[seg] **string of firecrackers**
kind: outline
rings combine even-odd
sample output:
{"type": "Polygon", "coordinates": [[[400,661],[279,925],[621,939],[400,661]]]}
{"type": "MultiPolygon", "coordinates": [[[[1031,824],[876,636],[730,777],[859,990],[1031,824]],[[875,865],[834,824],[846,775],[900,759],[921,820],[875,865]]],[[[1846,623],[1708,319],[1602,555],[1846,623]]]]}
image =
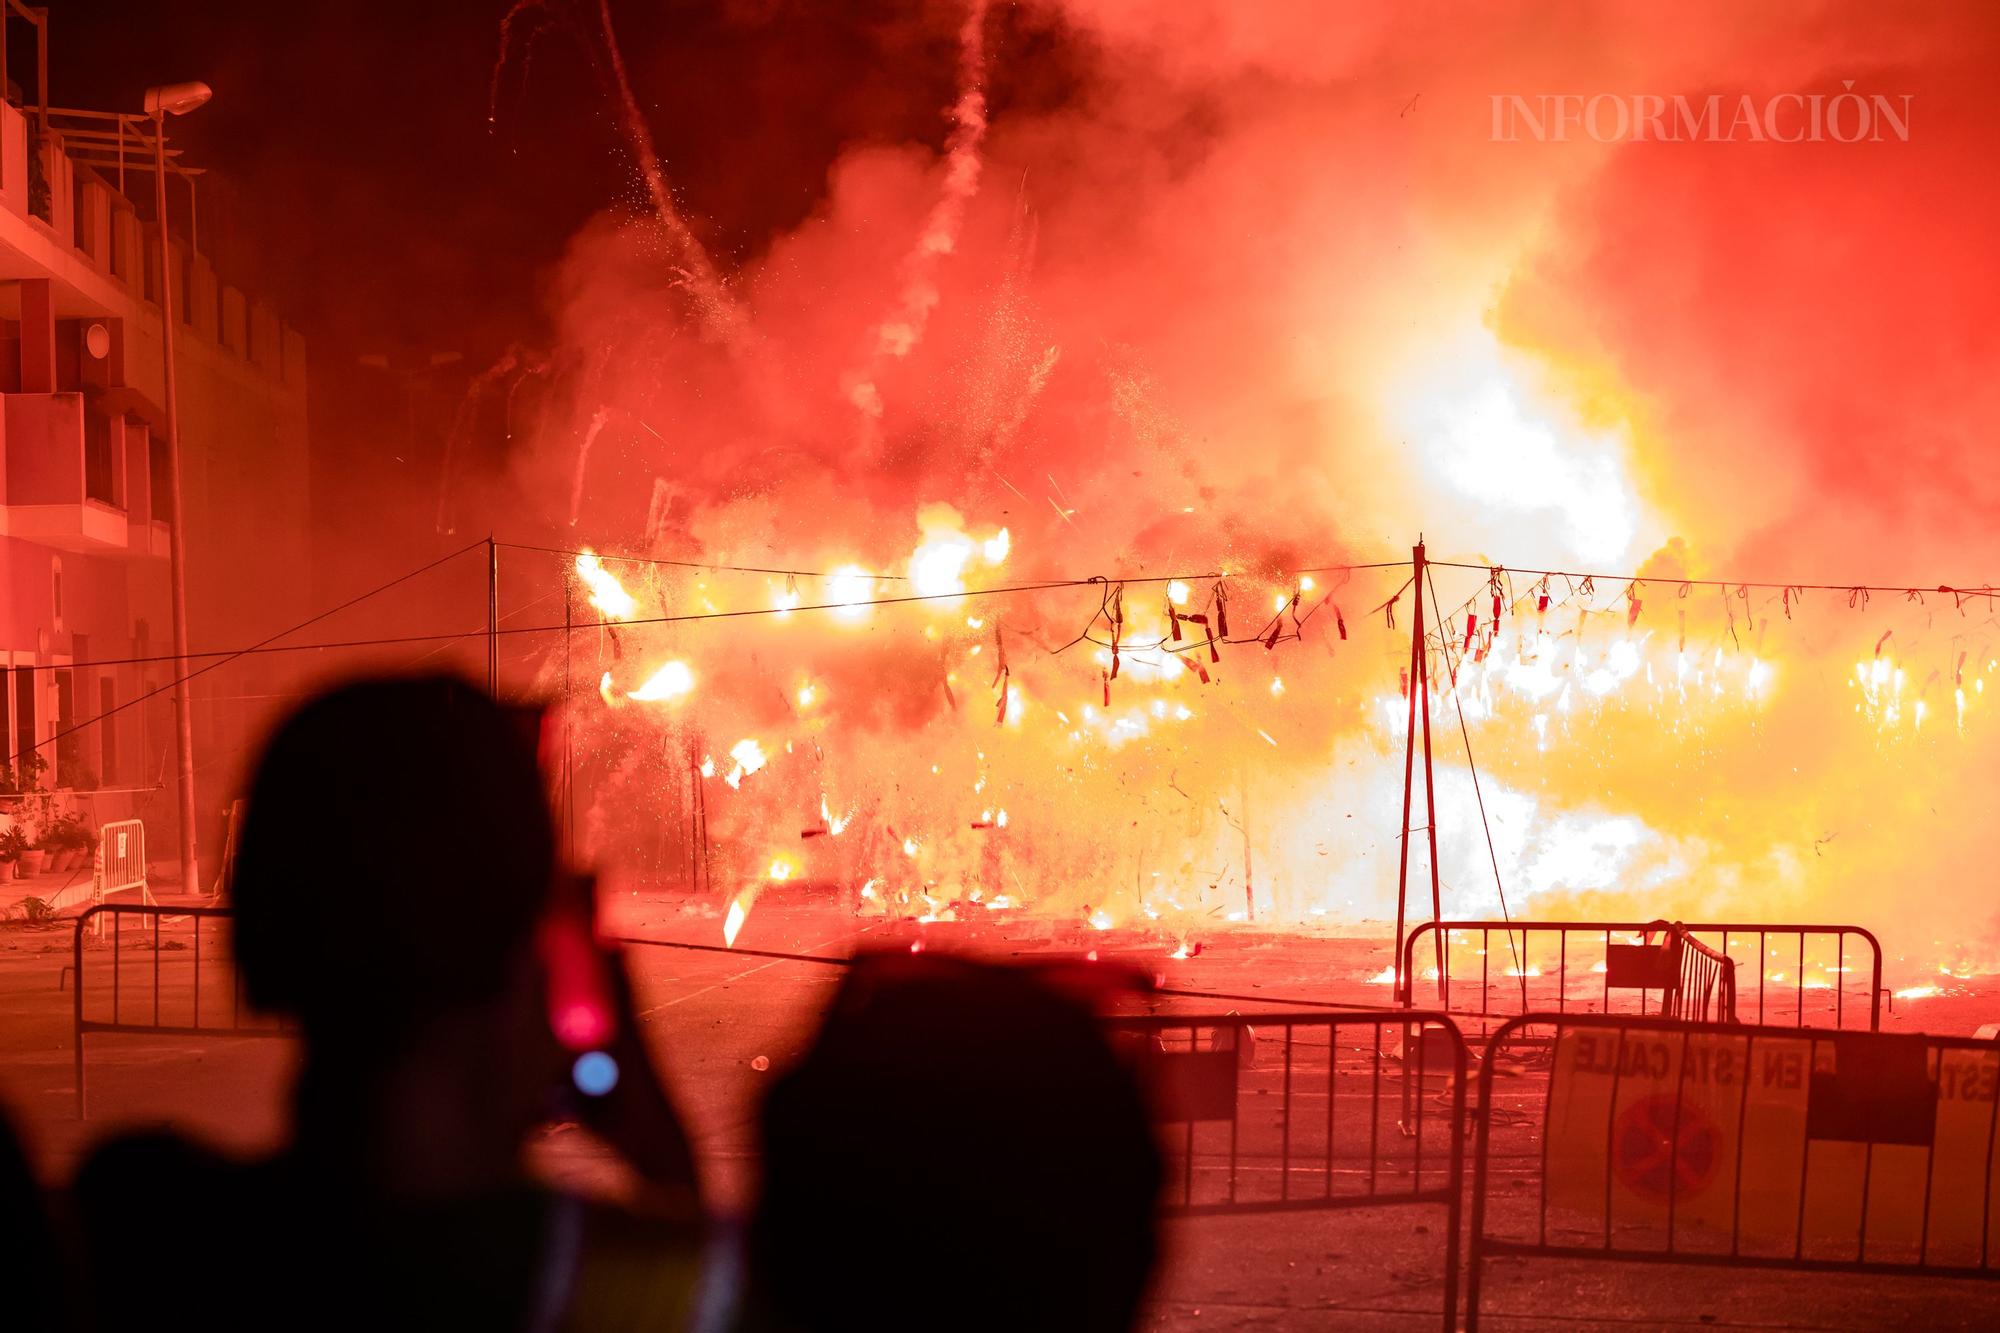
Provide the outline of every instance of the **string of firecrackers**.
{"type": "MultiPolygon", "coordinates": [[[[1549,578],[1566,576],[1544,574],[1533,583],[1528,593],[1516,598],[1509,595],[1512,571],[1503,566],[1488,566],[1488,584],[1441,619],[1445,625],[1455,625],[1460,614],[1465,615],[1465,628],[1459,654],[1474,664],[1484,661],[1499,637],[1503,616],[1519,617],[1526,602],[1533,600],[1537,637],[1546,637],[1546,616],[1551,609],[1561,610],[1576,601],[1596,598],[1595,576],[1582,576],[1581,581],[1570,584],[1565,595],[1557,599],[1550,589],[1549,578]],[[1491,598],[1490,618],[1482,624],[1472,608],[1487,596],[1491,598]]],[[[1635,631],[1646,603],[1640,594],[1647,580],[1632,578],[1618,594],[1624,601],[1623,615],[1627,632],[1635,631]]],[[[1581,636],[1589,615],[1614,613],[1612,609],[1585,605],[1578,609],[1578,628],[1557,634],[1557,639],[1581,636]]],[[[1686,610],[1678,610],[1678,651],[1686,651],[1686,610]]],[[[1446,646],[1442,631],[1430,635],[1432,651],[1446,646]]],[[[1678,597],[1684,599],[1689,595],[1690,585],[1679,585],[1678,597]]],[[[1733,622],[1727,632],[1734,636],[1733,622]]]]}
{"type": "MultiPolygon", "coordinates": [[[[1747,581],[1653,579],[1674,586],[1677,601],[1687,602],[1696,588],[1716,587],[1723,605],[1725,633],[1738,652],[1744,648],[1739,628],[1754,629],[1760,655],[1769,621],[1764,614],[1775,602],[1788,621],[1804,602],[1807,590],[1844,592],[1849,609],[1867,610],[1873,593],[1901,593],[1904,603],[1928,607],[1928,596],[1951,596],[1954,608],[1963,616],[1969,603],[1984,600],[1991,609],[2000,590],[1989,584],[1970,587],[1942,584],[1930,586],[1775,583],[1747,581]],[[1772,593],[1753,605],[1751,589],[1772,593]]],[[[1597,596],[1596,579],[1612,576],[1516,569],[1489,564],[1487,585],[1443,619],[1441,630],[1427,636],[1426,652],[1438,652],[1451,664],[1450,630],[1458,617],[1485,596],[1494,597],[1490,622],[1480,628],[1476,614],[1468,617],[1461,653],[1475,652],[1472,661],[1482,660],[1499,634],[1502,614],[1510,609],[1516,616],[1527,599],[1506,599],[1500,591],[1513,573],[1538,575],[1530,595],[1536,603],[1538,637],[1546,633],[1543,621],[1552,601],[1549,579],[1562,577],[1570,593],[1554,605],[1597,596]]],[[[1646,602],[1641,594],[1648,580],[1633,575],[1621,578],[1626,631],[1635,631],[1646,602]]],[[[1965,669],[1972,652],[1954,635],[1955,656],[1948,661],[1952,687],[1963,708],[1965,669]]],[[[1895,635],[1893,626],[1876,639],[1872,649],[1877,683],[1884,669],[1883,655],[1895,635]]],[[[1918,691],[1915,718],[1922,721],[1922,696],[1944,679],[1946,667],[1933,668],[1918,691]]],[[[1685,654],[1687,643],[1686,610],[1684,606],[1677,609],[1677,650],[1685,654]]],[[[1610,613],[1613,608],[1586,606],[1579,609],[1578,625],[1574,632],[1580,639],[1589,615],[1610,613]]],[[[1455,568],[1477,568],[1450,562],[1435,562],[1455,568]]],[[[1987,624],[2000,623],[2000,618],[1988,617],[1987,624]]]]}
{"type": "Polygon", "coordinates": [[[1789,619],[1792,609],[1803,602],[1807,590],[1847,595],[1849,609],[1865,609],[1872,594],[1901,594],[1905,601],[1925,606],[1927,596],[1950,596],[1961,614],[1969,601],[1985,599],[1990,609],[2000,597],[2000,587],[1992,584],[1968,585],[1886,585],[1880,584],[1775,582],[1732,579],[1682,579],[1536,569],[1427,560],[1433,566],[1536,578],[1545,587],[1547,579],[1558,578],[1588,593],[1598,579],[1630,585],[1652,582],[1676,586],[1683,599],[1695,588],[1714,587],[1747,603],[1751,589],[1775,593],[1789,619]]]}
{"type": "MultiPolygon", "coordinates": [[[[1465,626],[1458,656],[1473,665],[1484,661],[1499,637],[1503,615],[1520,616],[1526,603],[1533,600],[1537,638],[1547,636],[1546,615],[1553,608],[1559,610],[1578,600],[1587,601],[1596,597],[1595,576],[1585,575],[1575,582],[1560,574],[1541,573],[1525,595],[1512,596],[1512,573],[1519,572],[1500,565],[1488,565],[1486,585],[1439,619],[1441,627],[1455,626],[1460,615],[1465,615],[1465,626]],[[1564,577],[1568,587],[1565,595],[1557,599],[1550,589],[1550,577],[1564,577]],[[1482,599],[1490,599],[1489,619],[1482,625],[1475,608],[1482,599]]],[[[1635,628],[1645,601],[1639,595],[1644,580],[1630,579],[1622,593],[1627,631],[1635,628]]],[[[1444,628],[1427,634],[1427,651],[1441,654],[1449,665],[1453,661],[1444,628]]],[[[1585,606],[1579,608],[1577,629],[1559,634],[1558,639],[1582,635],[1588,615],[1606,613],[1608,609],[1585,606]]],[[[1681,649],[1685,649],[1685,611],[1681,612],[1681,649]]]]}
{"type": "MultiPolygon", "coordinates": [[[[1922,604],[1928,595],[1950,596],[1962,614],[1968,601],[1984,599],[1991,608],[2000,597],[2000,585],[1893,585],[1854,583],[1789,583],[1727,579],[1681,579],[1537,569],[1502,565],[1476,565],[1454,561],[1428,560],[1429,566],[1487,572],[1493,594],[1500,597],[1501,580],[1533,576],[1545,602],[1549,578],[1562,578],[1574,590],[1587,597],[1594,593],[1596,579],[1626,584],[1628,593],[1647,581],[1675,586],[1683,599],[1696,587],[1716,587],[1746,603],[1751,589],[1775,591],[1788,619],[1809,590],[1846,594],[1850,609],[1866,609],[1872,594],[1901,594],[1907,602],[1922,604]]],[[[828,580],[848,575],[880,581],[908,581],[909,575],[864,571],[827,572],[803,568],[749,566],[707,561],[688,561],[496,541],[503,548],[574,557],[590,554],[601,560],[712,572],[741,573],[786,577],[786,593],[795,595],[800,578],[828,580]]],[[[1387,561],[1348,565],[1332,565],[1302,572],[1349,572],[1407,565],[1409,561],[1387,561]]],[[[1080,586],[1113,581],[1100,577],[1051,580],[1050,586],[1080,586]]],[[[1226,626],[1217,625],[1218,637],[1227,639],[1226,626]]],[[[1184,613],[1181,619],[1197,619],[1184,613]]]]}
{"type": "MultiPolygon", "coordinates": [[[[1763,622],[1755,612],[1777,602],[1788,621],[1804,602],[1807,589],[1844,591],[1850,609],[1867,609],[1872,593],[1900,592],[1906,602],[1927,606],[1926,595],[1949,595],[1962,615],[1968,602],[1984,598],[1991,606],[2000,595],[2000,589],[1988,584],[1975,587],[1924,587],[1746,582],[1723,580],[1684,580],[1533,570],[1498,565],[1476,566],[1454,562],[1429,562],[1457,569],[1485,569],[1489,583],[1440,619],[1451,625],[1489,594],[1494,598],[1491,618],[1483,628],[1476,628],[1477,616],[1469,616],[1461,650],[1474,653],[1472,661],[1480,661],[1492,643],[1504,611],[1518,615],[1525,598],[1515,599],[1502,595],[1503,581],[1510,584],[1513,575],[1533,575],[1537,615],[1545,616],[1551,605],[1550,579],[1563,578],[1569,594],[1553,603],[1560,608],[1576,598],[1591,599],[1597,595],[1596,580],[1611,579],[1622,582],[1627,630],[1635,629],[1645,604],[1641,591],[1648,582],[1674,586],[1678,600],[1687,600],[1696,587],[1715,587],[1720,591],[1725,611],[1725,631],[1740,649],[1741,639],[1736,626],[1757,626],[1761,636],[1763,622]],[[1752,589],[1776,590],[1753,610],[1749,597],[1752,589]]],[[[1685,609],[1681,611],[1681,647],[1685,647],[1685,609]]],[[[1601,613],[1605,608],[1585,607],[1583,615],[1601,613]]]]}
{"type": "MultiPolygon", "coordinates": [[[[1329,593],[1309,610],[1301,611],[1304,588],[1298,585],[1254,636],[1232,637],[1227,624],[1229,589],[1224,577],[1212,576],[1213,582],[1205,611],[1184,611],[1172,601],[1171,587],[1182,580],[1165,578],[1138,580],[1170,584],[1166,609],[1170,636],[1137,648],[1189,654],[1200,680],[1211,683],[1207,666],[1219,663],[1221,645],[1260,643],[1270,652],[1281,642],[1302,638],[1304,623],[1332,604],[1341,640],[1347,637],[1344,613],[1329,593]],[[1200,636],[1191,640],[1182,632],[1188,625],[1201,628],[1200,636]]],[[[1499,633],[1502,616],[1509,610],[1518,616],[1526,599],[1511,596],[1514,575],[1536,576],[1528,596],[1535,600],[1539,634],[1549,607],[1595,599],[1598,578],[1622,582],[1626,628],[1635,630],[1645,606],[1643,578],[1433,561],[1448,568],[1477,569],[1487,573],[1487,584],[1443,620],[1451,624],[1483,597],[1491,599],[1490,619],[1481,630],[1476,613],[1468,616],[1463,648],[1475,663],[1485,659],[1499,633]],[[1554,602],[1550,580],[1562,578],[1569,594],[1554,602]]],[[[1950,595],[1962,615],[1968,602],[1985,599],[1990,607],[2000,591],[1989,584],[1976,587],[1775,583],[1723,580],[1653,579],[1675,587],[1678,600],[1685,601],[1697,587],[1717,587],[1724,603],[1726,632],[1739,651],[1743,645],[1737,622],[1756,627],[1760,640],[1766,624],[1752,611],[1750,589],[1775,590],[1761,605],[1778,602],[1788,620],[1809,589],[1845,591],[1850,608],[1866,608],[1873,592],[1900,592],[1906,601],[1923,605],[1927,595],[1950,595]]],[[[1098,577],[1033,585],[1035,590],[1096,584],[1105,589],[1098,614],[1074,642],[1088,641],[1111,649],[1111,667],[1100,675],[1105,700],[1132,645],[1124,640],[1124,581],[1098,577]],[[1090,634],[1101,617],[1112,632],[1109,643],[1090,634]]],[[[600,556],[609,559],[683,567],[786,575],[787,602],[796,599],[797,577],[834,577],[809,571],[703,564],[636,557],[600,556]]],[[[996,667],[996,722],[1004,721],[1009,700],[1011,669],[996,667]]],[[[1411,582],[1369,611],[1384,613],[1386,627],[1395,628],[1395,609],[1411,582]]],[[[1327,567],[1344,571],[1397,567],[1406,561],[1327,567]]],[[[1591,615],[1606,609],[1587,606],[1579,608],[1578,635],[1591,615]]],[[[1680,650],[1686,648],[1686,610],[1678,611],[1680,650]]],[[[914,598],[873,599],[849,605],[885,604],[914,598]]],[[[1889,637],[1885,635],[1875,648],[1878,659],[1889,637]]],[[[971,596],[993,591],[973,589],[955,595],[971,596]]],[[[1004,657],[1004,643],[996,645],[996,659],[1004,657]]],[[[1435,647],[1445,646],[1441,631],[1434,639],[1435,647]]],[[[613,655],[621,655],[622,644],[612,643],[613,655]]],[[[1962,665],[1953,672],[1962,680],[1962,665]]]]}
{"type": "MultiPolygon", "coordinates": [[[[1132,643],[1124,639],[1124,583],[1110,585],[1096,613],[1081,634],[1050,653],[1055,656],[1083,641],[1108,650],[1109,662],[1100,672],[1103,706],[1110,707],[1111,683],[1118,679],[1128,653],[1154,651],[1190,655],[1188,661],[1203,685],[1213,683],[1207,667],[1221,663],[1221,646],[1259,644],[1271,652],[1281,641],[1302,640],[1305,623],[1322,610],[1333,609],[1338,640],[1348,640],[1347,620],[1331,589],[1309,609],[1300,612],[1305,586],[1297,584],[1272,616],[1253,635],[1231,636],[1228,619],[1229,590],[1225,579],[1217,577],[1202,611],[1185,610],[1175,602],[1171,586],[1163,606],[1169,624],[1168,634],[1150,642],[1132,643]],[[1092,636],[1101,619],[1109,633],[1108,640],[1092,636]],[[1185,627],[1200,627],[1198,637],[1185,627]]],[[[1393,606],[1410,584],[1406,579],[1402,589],[1367,613],[1388,612],[1388,627],[1394,628],[1393,606]]]]}
{"type": "Polygon", "coordinates": [[[996,615],[994,619],[994,632],[996,659],[996,667],[992,685],[997,692],[995,725],[999,726],[1005,721],[1011,699],[1011,681],[1012,671],[1006,656],[1006,647],[1000,618],[996,615]]]}

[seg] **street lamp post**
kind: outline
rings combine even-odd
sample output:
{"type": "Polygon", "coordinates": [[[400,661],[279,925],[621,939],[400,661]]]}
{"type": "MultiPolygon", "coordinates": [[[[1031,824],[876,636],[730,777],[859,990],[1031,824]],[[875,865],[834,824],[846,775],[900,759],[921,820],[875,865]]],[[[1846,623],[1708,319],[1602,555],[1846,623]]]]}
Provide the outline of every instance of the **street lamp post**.
{"type": "Polygon", "coordinates": [[[151,88],[145,93],[144,110],[154,121],[156,204],[159,251],[159,300],[164,360],[164,405],[171,509],[170,566],[178,784],[180,869],[183,893],[200,892],[196,837],[196,820],[185,578],[185,518],[175,370],[175,321],[167,207],[164,117],[190,112],[207,102],[213,93],[206,83],[190,82],[151,88]]]}

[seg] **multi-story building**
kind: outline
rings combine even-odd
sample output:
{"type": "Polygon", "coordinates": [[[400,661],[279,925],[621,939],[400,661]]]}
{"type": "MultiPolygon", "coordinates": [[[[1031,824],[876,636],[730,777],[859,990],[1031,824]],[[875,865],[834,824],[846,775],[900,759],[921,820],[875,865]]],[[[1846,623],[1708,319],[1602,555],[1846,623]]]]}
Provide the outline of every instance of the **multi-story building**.
{"type": "MultiPolygon", "coordinates": [[[[156,869],[172,868],[176,818],[169,540],[171,511],[163,410],[162,283],[173,293],[191,649],[198,653],[243,646],[294,620],[308,586],[308,472],[304,341],[266,305],[225,282],[199,251],[193,204],[197,174],[177,163],[168,166],[172,254],[163,273],[153,219],[152,122],[136,116],[57,111],[12,97],[0,104],[0,704],[9,770],[0,791],[18,787],[39,755],[43,788],[69,791],[99,821],[138,815],[147,821],[156,869]]],[[[204,869],[212,873],[227,771],[285,674],[282,662],[251,656],[197,679],[193,712],[204,869]]]]}

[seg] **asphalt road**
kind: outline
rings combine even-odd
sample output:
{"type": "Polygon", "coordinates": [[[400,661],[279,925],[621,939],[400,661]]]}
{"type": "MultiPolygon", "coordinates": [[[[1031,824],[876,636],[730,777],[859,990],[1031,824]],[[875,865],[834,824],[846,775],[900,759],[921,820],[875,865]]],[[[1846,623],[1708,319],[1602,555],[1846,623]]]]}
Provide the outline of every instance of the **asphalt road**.
{"type": "MultiPolygon", "coordinates": [[[[1219,931],[1194,958],[1172,959],[1178,937],[1121,931],[1052,930],[1044,923],[922,928],[856,919],[811,902],[759,904],[732,951],[667,947],[671,942],[720,943],[713,910],[636,897],[615,905],[612,926],[636,943],[628,950],[642,1021],[691,1128],[711,1195],[721,1207],[742,1211],[754,1196],[756,1103],[771,1074],[803,1050],[841,968],[831,962],[861,947],[963,947],[1008,956],[1097,954],[1098,963],[1129,965],[1171,990],[1145,1006],[1162,1012],[1258,1014],[1316,1004],[1387,1005],[1389,988],[1367,983],[1388,961],[1378,941],[1219,931]],[[817,956],[828,963],[762,956],[747,951],[817,956]]],[[[137,1124],[168,1124],[246,1152],[269,1146],[281,1136],[293,1051],[286,1039],[105,1035],[88,1038],[90,1119],[75,1119],[68,932],[0,928],[0,1092],[50,1180],[59,1181],[96,1136],[137,1124]]],[[[1167,1223],[1168,1256],[1144,1327],[1158,1330],[1439,1328],[1447,1243],[1446,1211],[1435,1203],[1178,1218],[1167,1223]]],[[[1490,1261],[1483,1309],[1492,1328],[2000,1328],[2000,1283],[1509,1259],[1490,1261]]],[[[1300,1086],[1284,1093],[1286,1109],[1306,1126],[1331,1109],[1353,1136],[1368,1119],[1370,1065],[1381,1060],[1363,1039],[1346,1040],[1330,1080],[1324,1036],[1300,1029],[1300,1086]]],[[[536,1145],[536,1160],[550,1176],[600,1190],[621,1187],[616,1165],[579,1130],[556,1130],[536,1145]]],[[[1520,1210],[1540,1131],[1528,1116],[1495,1130],[1495,1217],[1520,1210]]],[[[1269,1128],[1246,1130],[1246,1160],[1259,1190],[1318,1169],[1330,1140],[1305,1132],[1282,1167],[1273,1163],[1269,1128]]],[[[1884,1025],[1912,1030],[1918,1021],[1965,1033],[2000,1008],[1978,989],[1900,1008],[1884,1025]]],[[[120,1012],[142,1019],[154,1003],[149,953],[119,955],[120,1012]]],[[[158,1001],[169,1022],[192,1002],[188,949],[165,953],[158,1001]]],[[[1281,1092],[1268,1023],[1257,1058],[1271,1117],[1281,1092]]],[[[109,951],[93,944],[87,962],[92,1006],[104,1003],[109,951]]],[[[203,988],[206,1021],[217,1021],[229,999],[226,979],[203,988]]],[[[1356,1181],[1359,1160],[1335,1139],[1335,1181],[1356,1181]]],[[[1011,1262],[1009,1243],[966,1238],[975,1256],[1011,1262]]],[[[937,1154],[972,1150],[963,1135],[905,1148],[937,1154]]],[[[964,1256],[911,1253],[909,1262],[960,1261],[964,1256]]],[[[1442,1161],[1435,1116],[1425,1140],[1442,1161]]],[[[1400,1065],[1389,1063],[1390,1089],[1400,1088],[1400,1065]]],[[[1400,1113],[1387,1103],[1384,1135],[1400,1113]]]]}

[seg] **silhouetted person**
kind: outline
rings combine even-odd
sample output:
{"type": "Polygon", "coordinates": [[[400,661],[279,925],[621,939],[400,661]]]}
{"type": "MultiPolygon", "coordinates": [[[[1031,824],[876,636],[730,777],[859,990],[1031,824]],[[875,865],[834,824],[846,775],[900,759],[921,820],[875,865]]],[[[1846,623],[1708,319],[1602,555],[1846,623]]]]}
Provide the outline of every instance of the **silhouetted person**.
{"type": "Polygon", "coordinates": [[[294,1142],[273,1159],[241,1165],[171,1137],[129,1139],[101,1149],[80,1173],[76,1189],[101,1327],[151,1329],[181,1318],[204,1329],[677,1329],[686,1319],[699,1253],[692,1164],[684,1137],[637,1042],[622,971],[586,934],[619,1024],[606,1049],[622,1077],[603,1097],[573,1101],[652,1188],[650,1213],[590,1204],[534,1183],[523,1164],[524,1144],[572,1081],[572,1058],[553,1038],[548,932],[557,907],[582,902],[583,888],[560,875],[531,714],[505,708],[462,680],[433,677],[356,682],[308,702],[271,736],[249,792],[235,871],[235,952],[250,1001],[299,1024],[304,1057],[295,1092],[294,1142]]]}
{"type": "Polygon", "coordinates": [[[744,1328],[795,1330],[954,1330],[963,1333],[1111,1333],[1131,1327],[1154,1261],[1161,1158],[1133,1076],[1116,1058],[1088,1007],[1024,971],[933,955],[898,954],[863,958],[844,981],[810,1053],[774,1085],[763,1110],[764,1187],[750,1242],[751,1305],[744,1328]]]}
{"type": "Polygon", "coordinates": [[[47,1333],[71,1327],[64,1268],[44,1196],[27,1157],[5,1116],[0,1114],[0,1309],[5,1327],[27,1333],[47,1333]]]}

